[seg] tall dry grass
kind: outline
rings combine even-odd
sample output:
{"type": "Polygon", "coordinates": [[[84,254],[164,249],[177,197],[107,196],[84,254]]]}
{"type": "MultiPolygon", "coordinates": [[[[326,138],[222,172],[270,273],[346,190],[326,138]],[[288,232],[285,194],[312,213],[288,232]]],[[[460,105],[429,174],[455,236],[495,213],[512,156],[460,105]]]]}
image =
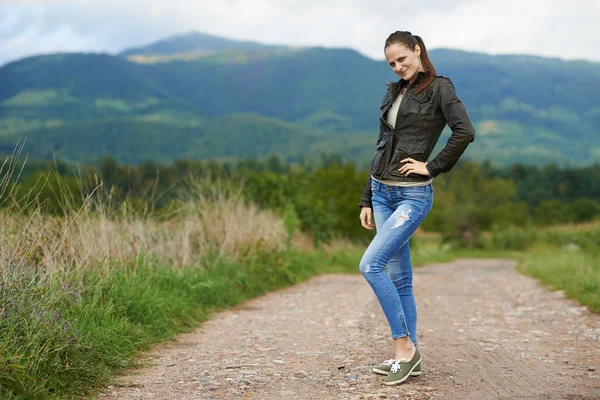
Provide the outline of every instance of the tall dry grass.
{"type": "MultiPolygon", "coordinates": [[[[59,187],[55,194],[63,202],[64,215],[47,215],[42,212],[42,198],[15,198],[18,186],[11,182],[18,172],[15,168],[17,153],[7,159],[0,170],[0,199],[4,199],[4,207],[0,209],[0,272],[5,279],[19,269],[35,267],[46,273],[74,273],[89,268],[106,272],[115,265],[135,265],[140,257],[149,258],[174,268],[199,264],[215,267],[223,257],[233,261],[241,261],[257,252],[281,249],[285,244],[287,235],[281,218],[244,201],[239,188],[233,188],[222,182],[214,182],[209,179],[190,179],[184,193],[180,193],[181,201],[173,202],[167,211],[161,211],[160,215],[151,210],[137,211],[127,200],[116,208],[113,204],[111,191],[100,184],[81,183],[80,202],[59,187]],[[24,205],[34,202],[37,206],[23,213],[24,205]]],[[[46,176],[37,183],[42,188],[48,181],[46,176]]]]}

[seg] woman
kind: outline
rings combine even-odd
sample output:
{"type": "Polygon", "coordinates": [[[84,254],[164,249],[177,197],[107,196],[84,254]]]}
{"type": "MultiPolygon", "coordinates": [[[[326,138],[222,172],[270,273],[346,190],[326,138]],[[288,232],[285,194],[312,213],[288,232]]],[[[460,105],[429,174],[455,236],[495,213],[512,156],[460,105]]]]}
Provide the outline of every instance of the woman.
{"type": "Polygon", "coordinates": [[[412,270],[409,248],[409,239],[430,211],[434,193],[431,183],[435,176],[451,170],[474,137],[474,129],[463,105],[457,96],[450,79],[437,75],[422,39],[406,31],[396,31],[387,38],[384,48],[385,57],[393,71],[401,77],[400,81],[390,83],[381,105],[380,132],[370,170],[370,176],[360,203],[360,218],[362,226],[370,230],[376,229],[376,235],[365,252],[360,263],[360,271],[371,286],[389,323],[395,348],[395,357],[374,367],[373,372],[386,375],[384,384],[391,385],[403,382],[410,376],[420,375],[422,358],[419,351],[416,331],[417,313],[412,284],[412,270]],[[427,161],[447,123],[453,132],[446,145],[431,162],[427,161]],[[373,226],[371,215],[373,211],[375,222],[373,226]]]}

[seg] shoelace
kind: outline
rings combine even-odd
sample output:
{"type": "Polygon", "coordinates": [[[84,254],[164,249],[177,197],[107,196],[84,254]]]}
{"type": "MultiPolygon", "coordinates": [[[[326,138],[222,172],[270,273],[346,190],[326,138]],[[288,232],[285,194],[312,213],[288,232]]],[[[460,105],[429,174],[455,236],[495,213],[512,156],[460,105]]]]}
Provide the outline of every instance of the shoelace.
{"type": "Polygon", "coordinates": [[[391,359],[383,361],[383,364],[391,366],[395,361],[395,359],[391,359]]]}
{"type": "Polygon", "coordinates": [[[391,372],[395,374],[396,372],[397,374],[399,367],[400,369],[400,361],[395,361],[391,366],[391,372]]]}
{"type": "Polygon", "coordinates": [[[390,371],[395,374],[396,373],[397,373],[400,368],[401,363],[407,361],[404,359],[396,361],[395,360],[391,360],[392,362],[390,371]]]}

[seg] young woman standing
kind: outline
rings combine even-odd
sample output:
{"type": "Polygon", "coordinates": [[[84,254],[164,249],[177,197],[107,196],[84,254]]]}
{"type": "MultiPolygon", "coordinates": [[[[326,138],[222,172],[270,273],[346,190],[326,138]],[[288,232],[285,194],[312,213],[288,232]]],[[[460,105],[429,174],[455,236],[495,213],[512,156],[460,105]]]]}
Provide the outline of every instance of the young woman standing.
{"type": "Polygon", "coordinates": [[[387,38],[384,48],[385,57],[392,69],[401,79],[396,82],[391,82],[381,104],[380,131],[370,170],[370,176],[360,202],[360,218],[362,226],[370,230],[376,229],[376,235],[365,252],[360,263],[360,271],[371,286],[381,306],[389,324],[395,348],[395,357],[374,367],[373,372],[386,375],[385,384],[392,385],[404,382],[409,376],[420,375],[422,357],[419,351],[416,330],[417,312],[412,283],[412,269],[408,240],[425,218],[432,206],[434,190],[431,183],[435,176],[451,170],[474,137],[474,129],[450,79],[438,75],[428,56],[424,42],[420,37],[405,31],[396,31],[387,38]],[[446,124],[451,128],[452,134],[445,147],[431,161],[427,162],[446,124]],[[372,212],[375,220],[372,224],[372,212]]]}

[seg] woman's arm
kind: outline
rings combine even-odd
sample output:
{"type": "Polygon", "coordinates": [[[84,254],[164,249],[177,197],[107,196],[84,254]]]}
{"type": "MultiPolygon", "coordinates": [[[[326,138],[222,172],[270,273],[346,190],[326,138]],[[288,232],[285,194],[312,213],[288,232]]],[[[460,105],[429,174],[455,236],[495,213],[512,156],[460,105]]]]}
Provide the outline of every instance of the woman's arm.
{"type": "Polygon", "coordinates": [[[443,77],[440,85],[438,97],[440,102],[439,105],[448,125],[451,129],[452,133],[446,145],[442,150],[426,167],[432,177],[436,176],[443,172],[447,172],[451,170],[465,150],[469,143],[474,141],[475,130],[463,104],[457,96],[454,86],[449,78],[443,77]]]}

